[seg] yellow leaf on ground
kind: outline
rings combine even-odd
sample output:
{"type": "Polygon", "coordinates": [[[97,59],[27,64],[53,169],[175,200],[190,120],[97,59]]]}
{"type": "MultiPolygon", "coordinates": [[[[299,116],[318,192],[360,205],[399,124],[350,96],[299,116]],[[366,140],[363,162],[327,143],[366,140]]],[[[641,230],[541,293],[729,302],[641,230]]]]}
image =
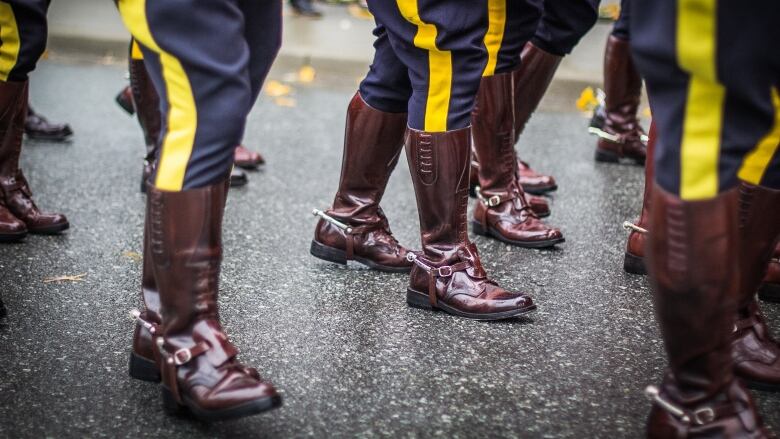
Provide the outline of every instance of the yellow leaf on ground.
{"type": "Polygon", "coordinates": [[[576,105],[579,110],[583,112],[589,112],[594,110],[598,104],[598,99],[594,90],[592,87],[586,87],[581,93],[579,97],[576,102],[576,105]]]}
{"type": "Polygon", "coordinates": [[[74,275],[67,275],[57,276],[49,278],[46,278],[42,281],[45,283],[49,283],[72,282],[79,282],[83,281],[87,274],[86,272],[82,274],[74,275]]]}
{"type": "Polygon", "coordinates": [[[138,253],[133,251],[126,251],[121,255],[130,259],[131,259],[136,262],[140,262],[142,260],[142,256],[138,253]]]}
{"type": "Polygon", "coordinates": [[[299,69],[298,74],[298,81],[302,83],[310,83],[314,81],[316,74],[316,70],[310,65],[304,65],[299,69]]]}
{"type": "Polygon", "coordinates": [[[372,20],[373,16],[369,10],[358,5],[353,3],[349,5],[348,10],[351,16],[361,19],[366,20],[372,20]]]}
{"type": "Polygon", "coordinates": [[[295,107],[296,105],[296,100],[292,98],[286,97],[278,97],[274,98],[274,103],[279,106],[284,107],[295,107]]]}
{"type": "Polygon", "coordinates": [[[275,80],[270,80],[272,81],[268,81],[265,87],[265,92],[268,96],[272,97],[276,97],[283,96],[288,94],[292,91],[291,87],[280,82],[275,80]]]}
{"type": "Polygon", "coordinates": [[[620,13],[620,9],[621,9],[619,4],[611,4],[607,5],[599,7],[599,18],[603,19],[618,20],[620,13]]]}

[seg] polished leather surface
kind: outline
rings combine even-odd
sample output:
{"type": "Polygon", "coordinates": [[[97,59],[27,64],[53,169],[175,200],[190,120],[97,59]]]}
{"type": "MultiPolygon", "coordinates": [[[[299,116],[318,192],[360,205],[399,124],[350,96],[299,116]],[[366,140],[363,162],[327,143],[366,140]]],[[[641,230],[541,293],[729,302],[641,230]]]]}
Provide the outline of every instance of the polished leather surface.
{"type": "Polygon", "coordinates": [[[766,273],[763,280],[763,283],[768,284],[776,284],[780,285],[780,242],[775,248],[772,258],[769,263],[767,269],[766,273]]]}
{"type": "Polygon", "coordinates": [[[641,95],[642,80],[633,62],[630,51],[630,43],[610,35],[607,41],[604,64],[605,118],[604,131],[610,134],[618,136],[619,141],[615,142],[602,138],[598,140],[597,149],[614,155],[618,158],[629,158],[639,162],[644,162],[646,155],[646,147],[640,138],[644,133],[637,116],[641,95]]]}
{"type": "MultiPolygon", "coordinates": [[[[7,172],[13,172],[12,160],[19,160],[14,146],[16,139],[13,130],[14,123],[19,118],[17,113],[21,105],[21,99],[24,99],[24,90],[26,83],[7,82],[0,86],[0,107],[8,110],[0,116],[0,129],[3,133],[0,139],[0,159],[5,158],[7,162],[7,172]]],[[[0,238],[4,241],[15,241],[24,238],[27,232],[25,223],[12,214],[6,205],[4,198],[0,194],[0,238]]]]}
{"type": "Polygon", "coordinates": [[[25,223],[13,215],[4,204],[4,200],[0,199],[0,238],[3,242],[14,241],[24,238],[24,237],[28,231],[25,223]]]}
{"type": "MultiPolygon", "coordinates": [[[[551,213],[550,205],[546,198],[534,195],[524,191],[524,196],[526,201],[530,206],[532,210],[537,216],[542,217],[549,216],[551,213]]],[[[470,170],[470,187],[475,188],[479,186],[479,164],[475,155],[472,154],[470,170]]],[[[524,190],[525,188],[521,183],[520,185],[524,190]]]]}
{"type": "Polygon", "coordinates": [[[27,116],[25,122],[24,131],[30,138],[54,141],[64,141],[73,134],[71,127],[66,123],[54,123],[50,122],[44,117],[34,112],[32,108],[28,107],[27,116]]]}
{"type": "Polygon", "coordinates": [[[159,107],[159,96],[148,74],[143,60],[129,59],[129,65],[130,87],[132,92],[133,102],[137,115],[138,121],[144,135],[146,147],[145,165],[148,169],[147,174],[151,171],[152,163],[156,160],[158,144],[161,128],[161,119],[159,107]]]}
{"type": "MultiPolygon", "coordinates": [[[[654,165],[653,161],[656,138],[655,124],[651,124],[647,148],[647,159],[645,163],[645,181],[641,214],[636,225],[646,230],[649,228],[649,212],[652,188],[654,184],[654,165]]],[[[644,258],[645,250],[646,234],[633,230],[629,233],[626,252],[639,258],[644,258]]]]}
{"type": "Polygon", "coordinates": [[[478,201],[473,216],[484,228],[500,235],[507,240],[519,243],[527,242],[552,241],[562,239],[560,230],[548,226],[538,219],[525,198],[522,187],[518,185],[517,172],[517,160],[512,142],[514,130],[512,100],[512,72],[482,78],[476,104],[472,114],[472,133],[475,153],[479,164],[478,174],[482,199],[478,201]],[[490,207],[483,200],[494,196],[501,197],[502,202],[490,207]]]}
{"type": "Polygon", "coordinates": [[[28,82],[2,82],[0,86],[0,104],[6,104],[6,112],[0,116],[0,132],[2,136],[0,140],[0,194],[3,198],[3,203],[10,213],[24,223],[30,233],[57,233],[67,229],[69,225],[65,216],[61,214],[43,212],[37,207],[32,198],[32,193],[22,172],[19,168],[19,161],[22,143],[24,123],[27,112],[28,82]]]}
{"type": "Polygon", "coordinates": [[[713,421],[699,425],[696,421],[690,422],[684,422],[656,404],[652,407],[647,424],[647,439],[692,439],[696,438],[759,439],[774,437],[763,425],[752,397],[741,383],[737,380],[733,380],[719,393],[718,397],[700,404],[682,404],[676,403],[684,398],[684,393],[677,388],[672,378],[667,377],[661,388],[661,397],[668,401],[673,401],[685,410],[690,419],[695,419],[694,410],[712,408],[717,414],[713,421]]]}
{"type": "Polygon", "coordinates": [[[767,265],[774,252],[780,228],[780,191],[744,183],[740,183],[740,286],[739,309],[732,343],[736,375],[754,384],[767,384],[780,387],[780,348],[769,332],[755,298],[755,294],[765,274],[767,265]]]}
{"type": "Polygon", "coordinates": [[[712,199],[687,203],[657,186],[652,189],[651,234],[648,243],[648,266],[653,284],[656,316],[663,336],[668,357],[670,374],[661,387],[661,393],[669,401],[686,410],[724,406],[733,413],[718,414],[704,426],[690,427],[655,407],[648,422],[648,437],[674,437],[667,434],[683,429],[681,437],[696,437],[711,429],[718,429],[745,438],[759,430],[760,421],[749,399],[734,377],[730,343],[739,294],[739,191],[735,188],[712,199]]]}
{"type": "Polygon", "coordinates": [[[434,277],[417,265],[413,266],[410,276],[410,289],[429,295],[455,309],[462,312],[488,314],[528,308],[534,305],[531,297],[525,294],[507,291],[489,280],[483,267],[475,245],[469,241],[467,223],[468,183],[470,155],[470,127],[458,130],[439,133],[431,133],[408,129],[405,143],[418,209],[423,250],[421,256],[433,267],[450,266],[461,262],[464,269],[456,271],[447,277],[434,277]]]}
{"type": "MultiPolygon", "coordinates": [[[[151,253],[150,232],[149,222],[151,215],[149,208],[149,204],[147,203],[144,226],[144,234],[142,264],[141,295],[143,303],[143,309],[141,312],[141,318],[148,322],[159,326],[161,322],[159,293],[154,275],[154,267],[151,253]]],[[[133,353],[142,358],[149,361],[159,361],[159,357],[155,353],[153,336],[149,330],[139,323],[135,328],[133,338],[133,353]]]]}
{"type": "Polygon", "coordinates": [[[182,404],[200,412],[211,412],[234,408],[259,400],[279,397],[272,385],[259,378],[257,372],[240,364],[236,359],[238,351],[228,340],[220,324],[217,305],[222,248],[221,236],[222,220],[227,191],[223,182],[212,186],[180,192],[163,192],[153,188],[149,189],[148,198],[150,217],[150,241],[154,275],[159,289],[162,316],[161,335],[165,344],[159,348],[164,361],[163,384],[182,404]],[[179,366],[170,362],[178,349],[193,349],[199,346],[202,350],[179,366]]]}
{"type": "Polygon", "coordinates": [[[379,206],[390,176],[396,165],[401,152],[406,124],[406,114],[381,112],[371,107],[356,93],[349,105],[347,113],[344,148],[339,186],[331,208],[326,213],[332,217],[355,228],[349,235],[329,222],[322,220],[318,221],[313,240],[328,247],[346,252],[348,260],[354,255],[383,267],[394,268],[411,268],[411,263],[406,258],[407,251],[393,236],[386,218],[379,206]]]}
{"type": "Polygon", "coordinates": [[[521,59],[520,68],[513,72],[513,76],[515,95],[513,101],[515,105],[515,123],[514,144],[518,140],[531,116],[536,110],[539,103],[545,94],[561,61],[562,57],[548,53],[529,42],[524,47],[521,53],[521,59]]]}
{"type": "Polygon", "coordinates": [[[532,169],[528,163],[518,159],[518,181],[524,190],[536,192],[547,192],[557,189],[557,183],[554,177],[550,175],[544,175],[532,169]]]}
{"type": "Polygon", "coordinates": [[[234,162],[236,166],[249,169],[254,169],[263,164],[265,164],[265,159],[260,153],[251,150],[241,144],[236,147],[234,154],[234,162]]]}

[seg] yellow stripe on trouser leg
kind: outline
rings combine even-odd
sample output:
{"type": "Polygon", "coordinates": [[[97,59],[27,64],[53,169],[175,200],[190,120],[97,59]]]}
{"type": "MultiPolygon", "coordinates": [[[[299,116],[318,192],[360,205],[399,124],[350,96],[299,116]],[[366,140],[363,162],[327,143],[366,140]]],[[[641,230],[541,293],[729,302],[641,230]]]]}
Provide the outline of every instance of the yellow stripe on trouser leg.
{"type": "Polygon", "coordinates": [[[170,191],[180,191],[183,186],[188,163],[192,153],[197,125],[197,111],[190,82],[179,60],[159,47],[153,38],[146,19],[146,0],[119,0],[119,9],[125,24],[135,39],[149,49],[159,54],[169,111],[167,117],[167,130],[162,143],[155,184],[156,189],[170,191]]]}
{"type": "Polygon", "coordinates": [[[434,24],[424,23],[420,17],[416,0],[397,0],[397,4],[401,13],[406,20],[419,27],[413,41],[415,46],[429,52],[429,84],[425,110],[424,131],[433,132],[442,132],[447,131],[447,123],[452,83],[452,66],[451,51],[440,51],[436,45],[437,30],[434,24]]]}
{"type": "Polygon", "coordinates": [[[488,61],[482,76],[490,76],[494,75],[497,64],[498,55],[503,39],[506,22],[506,0],[488,0],[488,11],[489,23],[488,30],[485,36],[484,41],[488,54],[488,61]]]}
{"type": "Polygon", "coordinates": [[[679,0],[678,5],[677,40],[677,53],[679,66],[691,75],[683,123],[681,150],[681,169],[680,198],[688,200],[694,200],[711,198],[717,195],[719,185],[718,170],[725,96],[725,88],[718,83],[716,68],[717,34],[717,0],[679,0]]]}
{"type": "Polygon", "coordinates": [[[773,107],[775,116],[774,123],[769,132],[760,140],[755,149],[747,155],[738,173],[738,177],[742,180],[755,185],[759,185],[768,167],[780,144],[780,96],[776,88],[772,88],[771,93],[773,107]]]}
{"type": "Polygon", "coordinates": [[[143,54],[138,43],[135,39],[132,39],[131,44],[131,51],[130,55],[133,60],[142,60],[143,58],[143,54]]]}
{"type": "Polygon", "coordinates": [[[14,13],[10,4],[4,2],[0,2],[0,80],[7,81],[8,77],[15,66],[17,62],[20,48],[20,38],[14,13]]]}

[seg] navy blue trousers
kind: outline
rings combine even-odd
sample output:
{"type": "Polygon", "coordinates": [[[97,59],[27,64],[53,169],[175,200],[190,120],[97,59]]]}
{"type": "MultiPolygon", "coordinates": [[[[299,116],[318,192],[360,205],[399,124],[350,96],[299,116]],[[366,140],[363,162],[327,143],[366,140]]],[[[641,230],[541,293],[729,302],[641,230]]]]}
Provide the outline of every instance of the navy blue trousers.
{"type": "Polygon", "coordinates": [[[26,81],[29,75],[35,68],[38,60],[45,50],[48,32],[46,15],[50,0],[9,0],[0,2],[0,30],[2,28],[0,46],[0,81],[26,81]]]}
{"type": "Polygon", "coordinates": [[[646,81],[654,120],[659,134],[655,152],[656,182],[665,190],[685,200],[709,199],[736,186],[740,180],[780,190],[780,160],[777,151],[780,140],[780,51],[766,48],[780,40],[780,4],[775,0],[757,0],[750,2],[716,1],[685,5],[691,0],[654,0],[632,2],[631,39],[636,64],[646,81]]]}
{"type": "Polygon", "coordinates": [[[549,53],[559,56],[569,55],[573,49],[584,35],[594,26],[598,18],[598,9],[600,0],[542,0],[543,13],[537,29],[531,41],[535,46],[549,53]]]}
{"type": "Polygon", "coordinates": [[[233,165],[233,151],[242,139],[247,116],[256,99],[281,43],[281,2],[277,0],[226,0],[218,1],[184,0],[146,1],[140,0],[119,0],[118,5],[125,24],[141,47],[148,72],[160,96],[162,123],[160,155],[153,182],[157,189],[169,191],[179,191],[207,186],[226,179],[233,165]]]}

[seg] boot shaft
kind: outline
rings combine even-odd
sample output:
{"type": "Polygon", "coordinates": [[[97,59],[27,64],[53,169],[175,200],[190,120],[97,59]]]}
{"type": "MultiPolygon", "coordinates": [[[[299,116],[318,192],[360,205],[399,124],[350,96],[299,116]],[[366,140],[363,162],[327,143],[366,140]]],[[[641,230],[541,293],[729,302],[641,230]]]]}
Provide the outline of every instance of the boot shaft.
{"type": "Polygon", "coordinates": [[[365,103],[357,92],[348,106],[341,174],[339,185],[330,214],[337,218],[346,220],[355,225],[376,223],[382,220],[377,210],[390,176],[397,163],[403,144],[403,137],[406,126],[406,113],[388,113],[377,110],[365,103]]]}
{"type": "Polygon", "coordinates": [[[444,132],[429,132],[407,129],[406,140],[406,152],[416,196],[421,232],[422,245],[426,256],[432,259],[440,259],[458,247],[468,244],[467,211],[469,180],[470,148],[471,127],[444,132]]]}
{"type": "Polygon", "coordinates": [[[772,257],[780,230],[780,190],[775,190],[742,182],[739,189],[740,266],[740,308],[744,307],[751,302],[766,272],[768,264],[772,257]]]}
{"type": "Polygon", "coordinates": [[[19,162],[24,130],[24,124],[27,112],[28,90],[28,81],[18,82],[0,82],[0,179],[12,179],[16,177],[19,167],[19,162]]]}
{"type": "Polygon", "coordinates": [[[546,92],[563,57],[546,52],[529,42],[525,45],[521,54],[521,67],[513,72],[515,95],[514,101],[515,105],[515,143],[523,131],[528,121],[537,108],[546,92]]]}
{"type": "Polygon", "coordinates": [[[480,187],[483,194],[490,194],[494,192],[507,192],[517,187],[517,165],[514,147],[514,112],[512,104],[514,91],[511,72],[482,78],[475,108],[472,113],[472,135],[476,157],[480,165],[478,173],[480,187]]]}
{"type": "Polygon", "coordinates": [[[160,103],[159,96],[152,82],[144,63],[143,59],[130,59],[129,64],[129,71],[131,90],[136,111],[138,116],[138,120],[143,132],[147,148],[147,161],[153,161],[156,157],[157,149],[161,128],[161,122],[160,103]]]}
{"type": "Polygon", "coordinates": [[[610,35],[607,42],[604,61],[604,83],[606,114],[606,124],[617,133],[624,133],[635,129],[638,125],[637,113],[641,97],[642,79],[633,61],[630,51],[630,42],[615,37],[610,35]]]}

